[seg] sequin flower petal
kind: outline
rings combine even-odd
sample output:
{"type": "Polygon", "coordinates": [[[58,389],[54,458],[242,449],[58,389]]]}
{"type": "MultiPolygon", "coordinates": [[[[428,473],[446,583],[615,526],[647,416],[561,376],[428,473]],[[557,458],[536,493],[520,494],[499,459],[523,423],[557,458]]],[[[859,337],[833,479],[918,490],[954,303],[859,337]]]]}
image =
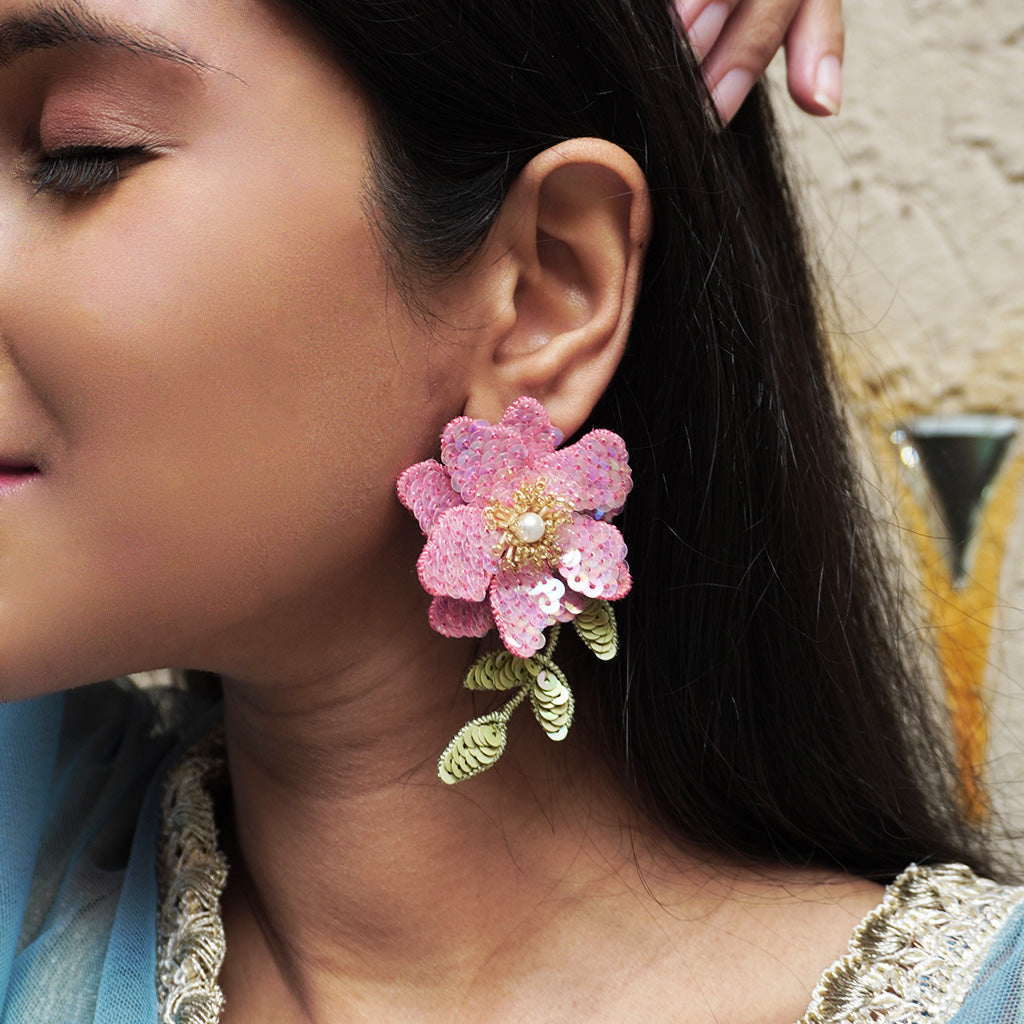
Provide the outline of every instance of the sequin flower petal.
{"type": "Polygon", "coordinates": [[[631,580],[625,562],[626,546],[617,528],[608,523],[577,516],[572,524],[564,528],[563,535],[567,551],[558,565],[559,572],[571,590],[588,598],[614,600],[621,598],[630,590],[631,580]]]}
{"type": "Polygon", "coordinates": [[[472,601],[484,601],[488,587],[498,567],[498,559],[495,551],[499,536],[487,527],[483,511],[473,506],[461,506],[446,511],[440,517],[431,532],[417,564],[418,573],[422,586],[433,596],[444,596],[472,601]]]}
{"type": "Polygon", "coordinates": [[[561,432],[552,426],[543,407],[535,400],[521,398],[510,406],[499,423],[493,426],[485,421],[461,417],[451,422],[442,435],[441,447],[442,463],[450,473],[452,485],[467,503],[481,503],[493,499],[503,499],[512,494],[531,465],[546,455],[552,454],[562,438],[561,432]]]}
{"type": "Polygon", "coordinates": [[[530,657],[542,648],[545,642],[543,630],[555,623],[562,607],[561,599],[565,592],[565,584],[559,579],[543,572],[515,573],[504,571],[497,575],[491,588],[490,599],[495,622],[504,645],[512,654],[522,658],[530,657]]]}
{"type": "Polygon", "coordinates": [[[443,466],[432,459],[409,467],[398,479],[397,488],[399,499],[415,515],[424,534],[429,535],[442,513],[463,503],[459,493],[452,487],[449,475],[443,466]]]}
{"type": "Polygon", "coordinates": [[[564,494],[576,510],[594,512],[597,519],[610,518],[621,511],[632,484],[625,445],[619,436],[607,430],[594,430],[571,446],[541,459],[538,466],[553,488],[564,494]]]}

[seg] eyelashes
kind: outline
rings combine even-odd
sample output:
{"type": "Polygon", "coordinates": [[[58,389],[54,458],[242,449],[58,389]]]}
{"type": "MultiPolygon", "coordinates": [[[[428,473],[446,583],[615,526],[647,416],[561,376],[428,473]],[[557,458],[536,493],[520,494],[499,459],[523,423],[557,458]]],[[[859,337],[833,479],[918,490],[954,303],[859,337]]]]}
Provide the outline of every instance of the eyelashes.
{"type": "Polygon", "coordinates": [[[68,197],[93,195],[104,191],[118,182],[126,171],[152,155],[144,146],[112,147],[91,146],[64,148],[38,157],[28,169],[26,176],[36,195],[45,194],[68,197]]]}

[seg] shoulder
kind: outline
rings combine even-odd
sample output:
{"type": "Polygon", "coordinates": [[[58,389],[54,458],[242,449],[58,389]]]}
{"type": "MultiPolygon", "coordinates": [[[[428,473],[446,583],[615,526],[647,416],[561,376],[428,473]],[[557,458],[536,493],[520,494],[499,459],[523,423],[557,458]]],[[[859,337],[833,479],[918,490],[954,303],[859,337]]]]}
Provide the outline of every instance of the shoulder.
{"type": "MultiPolygon", "coordinates": [[[[124,679],[26,701],[0,705],[0,1018],[20,1019],[11,1007],[33,1007],[26,1019],[66,1022],[89,1020],[106,984],[146,994],[155,975],[156,847],[163,776],[187,736],[211,724],[211,704],[183,691],[138,689],[124,679]]],[[[145,1019],[146,1013],[134,1012],[95,1019],[145,1019]]]]}
{"type": "Polygon", "coordinates": [[[1003,1014],[1024,1002],[1019,983],[1024,956],[1024,887],[1003,885],[977,876],[963,865],[951,864],[928,867],[912,866],[890,885],[882,902],[864,919],[851,940],[849,952],[825,973],[800,1024],[928,1022],[956,1024],[1004,1019],[1003,1014]]]}
{"type": "Polygon", "coordinates": [[[32,885],[33,897],[59,890],[58,882],[71,860],[85,862],[104,875],[125,866],[147,795],[158,782],[169,755],[184,738],[210,721],[211,703],[183,690],[140,689],[124,678],[30,700],[0,705],[0,815],[6,839],[1,888],[7,888],[16,873],[24,886],[32,885]],[[41,875],[51,879],[52,884],[40,884],[41,875]]]}
{"type": "MultiPolygon", "coordinates": [[[[6,819],[27,826],[32,819],[39,828],[61,812],[85,814],[94,821],[99,807],[130,807],[131,797],[147,787],[166,753],[207,718],[212,702],[186,691],[162,687],[140,688],[127,679],[116,679],[30,700],[0,705],[0,762],[4,767],[4,797],[9,802],[22,805],[26,815],[6,819]]],[[[62,833],[73,832],[64,816],[62,833]]]]}

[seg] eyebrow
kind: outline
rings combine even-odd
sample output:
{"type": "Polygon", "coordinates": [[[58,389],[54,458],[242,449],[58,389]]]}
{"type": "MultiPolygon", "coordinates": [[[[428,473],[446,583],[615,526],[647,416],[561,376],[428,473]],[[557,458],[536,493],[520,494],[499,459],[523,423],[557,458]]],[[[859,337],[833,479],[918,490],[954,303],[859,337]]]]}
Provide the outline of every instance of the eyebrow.
{"type": "Polygon", "coordinates": [[[40,5],[30,9],[21,15],[0,19],[0,67],[8,67],[18,58],[37,51],[73,47],[82,44],[121,48],[140,55],[160,58],[197,70],[215,70],[185,50],[154,33],[105,18],[88,10],[77,0],[68,0],[60,3],[40,5]]]}

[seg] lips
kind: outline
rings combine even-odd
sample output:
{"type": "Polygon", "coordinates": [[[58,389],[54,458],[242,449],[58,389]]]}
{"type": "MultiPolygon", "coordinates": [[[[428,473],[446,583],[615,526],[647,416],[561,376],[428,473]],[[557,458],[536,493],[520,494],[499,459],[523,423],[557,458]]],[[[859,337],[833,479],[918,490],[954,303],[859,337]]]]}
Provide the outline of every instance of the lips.
{"type": "Polygon", "coordinates": [[[29,483],[38,476],[40,472],[37,466],[25,460],[5,458],[0,457],[0,495],[11,492],[29,483]]]}

